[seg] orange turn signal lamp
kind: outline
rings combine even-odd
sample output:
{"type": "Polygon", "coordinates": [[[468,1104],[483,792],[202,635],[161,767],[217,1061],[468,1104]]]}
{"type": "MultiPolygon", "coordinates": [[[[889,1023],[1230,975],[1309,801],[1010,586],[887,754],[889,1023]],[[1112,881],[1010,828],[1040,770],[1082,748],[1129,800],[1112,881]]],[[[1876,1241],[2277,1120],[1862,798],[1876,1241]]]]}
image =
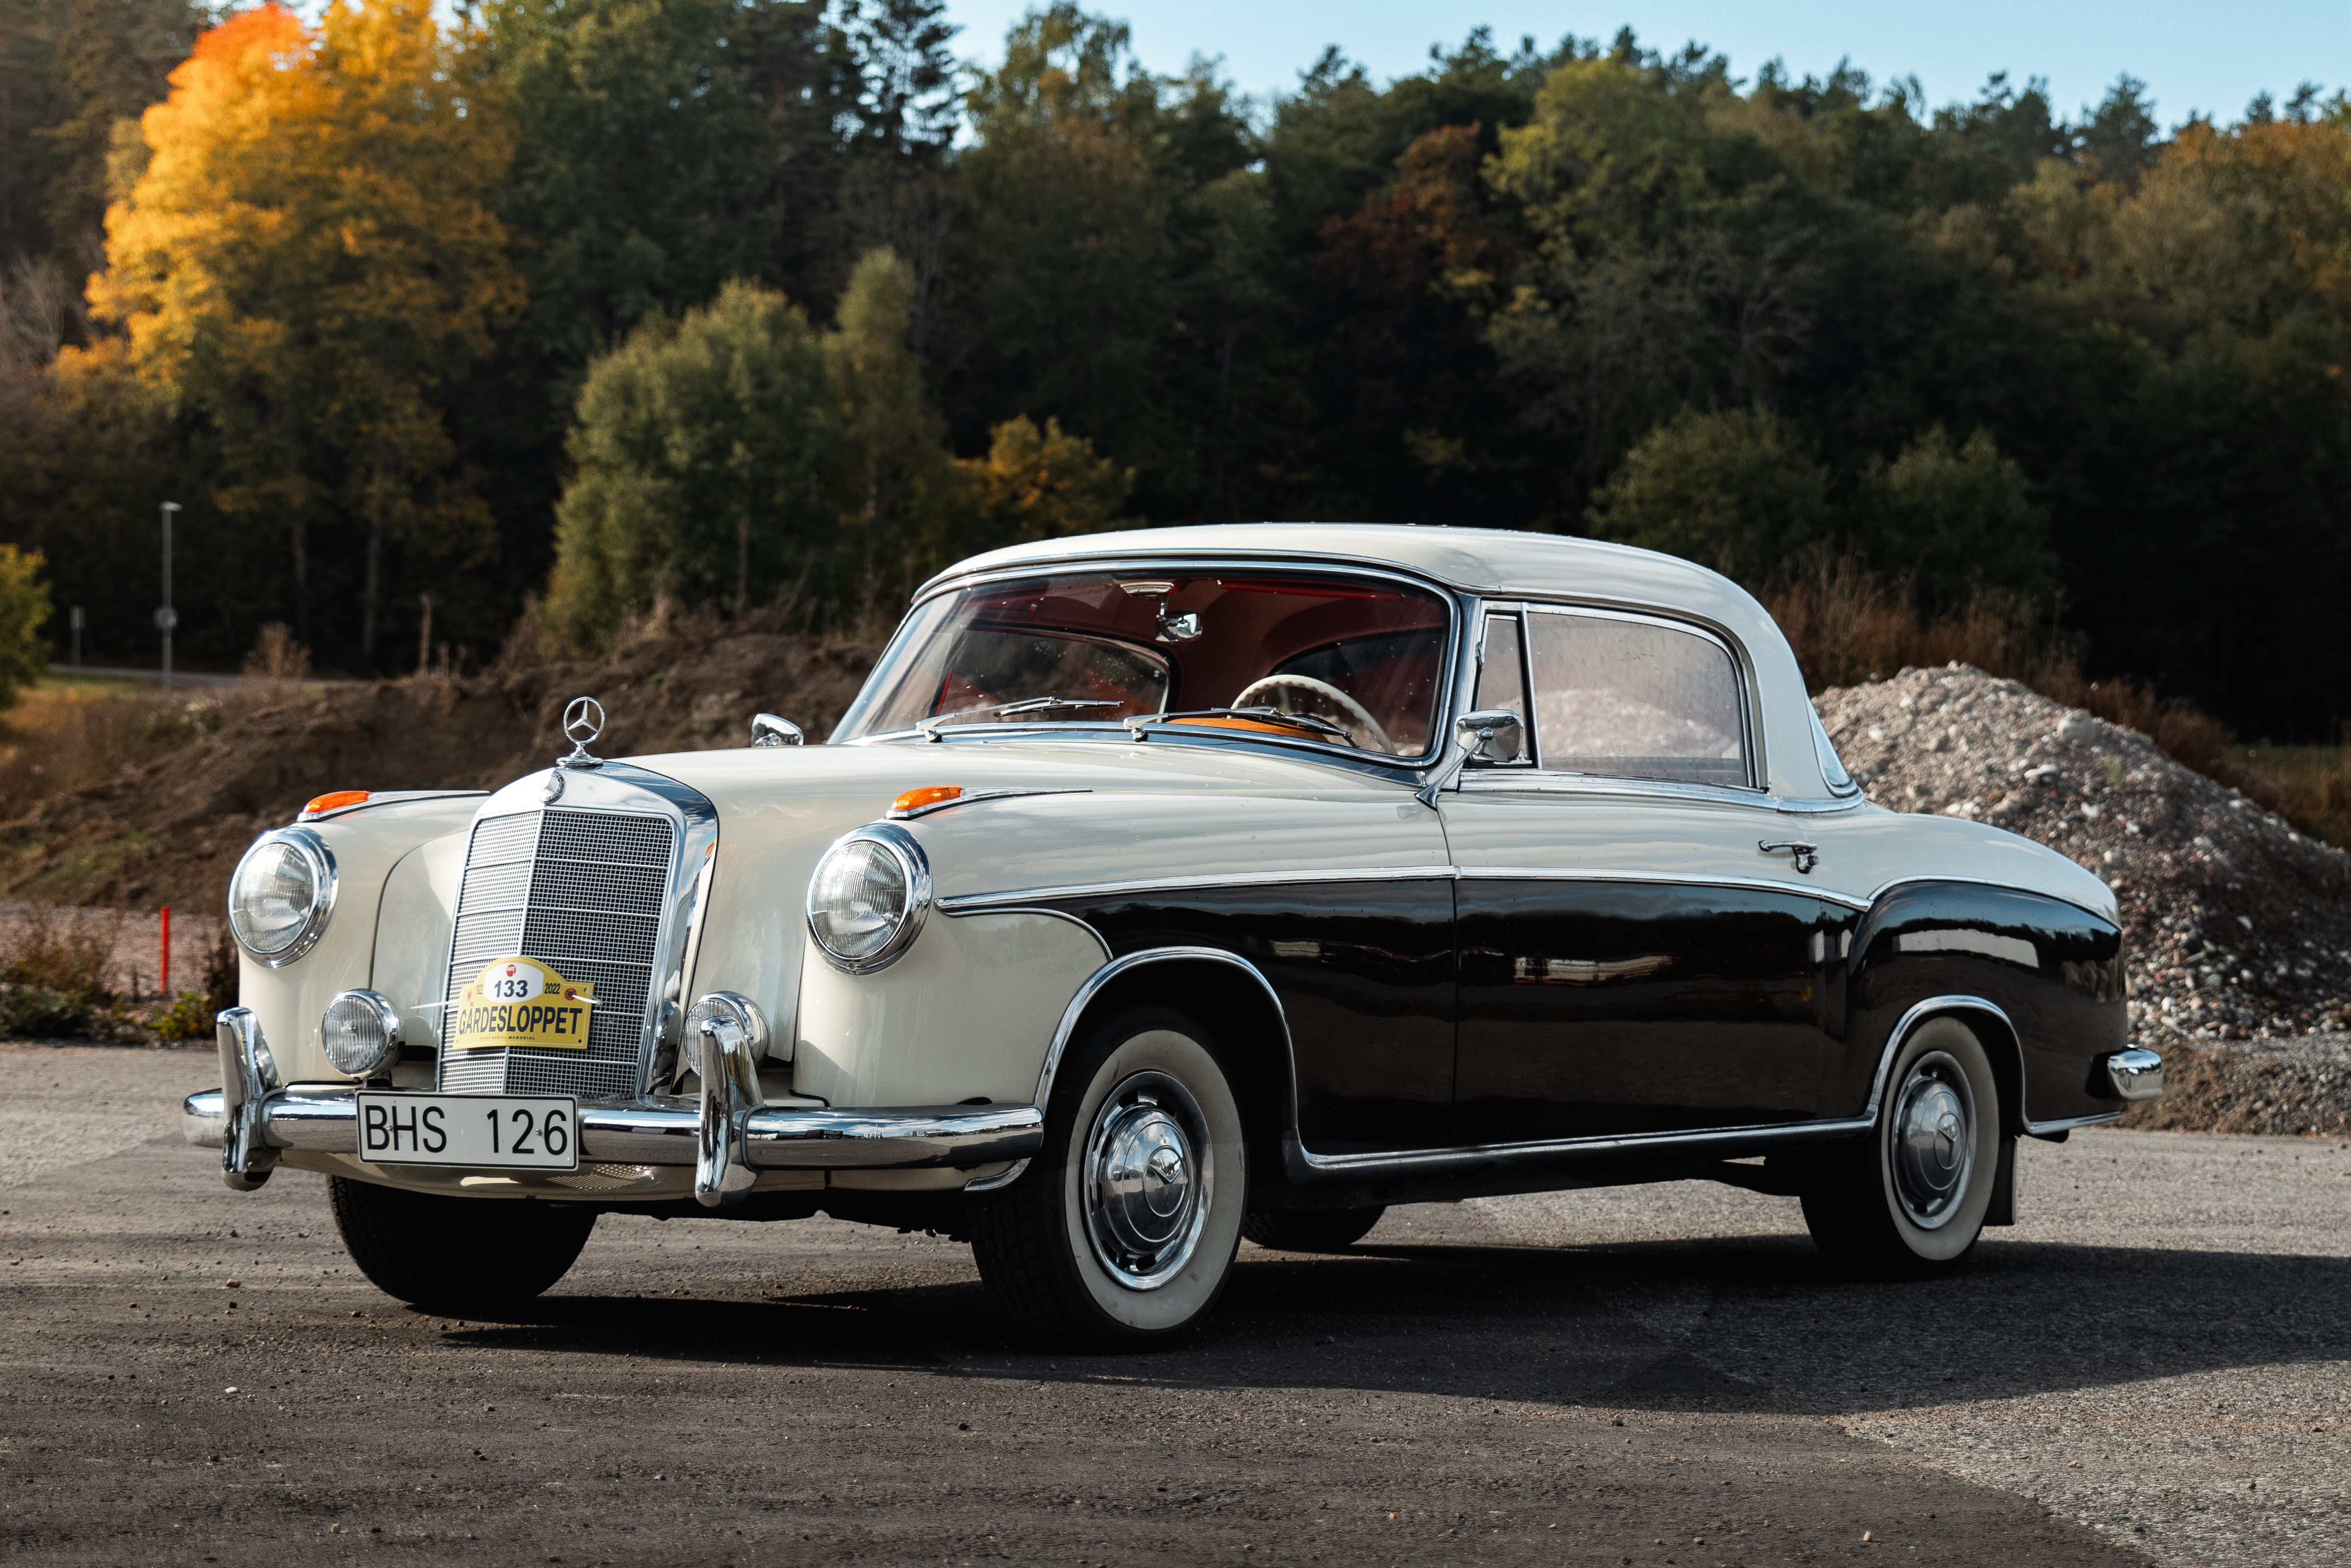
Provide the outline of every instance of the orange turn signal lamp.
{"type": "Polygon", "coordinates": [[[907,812],[960,799],[966,791],[962,786],[930,786],[909,789],[898,795],[891,804],[892,813],[907,812]]]}
{"type": "Polygon", "coordinates": [[[371,798],[370,792],[365,790],[342,790],[319,795],[308,801],[299,814],[302,819],[311,819],[326,813],[367,803],[371,798]]]}

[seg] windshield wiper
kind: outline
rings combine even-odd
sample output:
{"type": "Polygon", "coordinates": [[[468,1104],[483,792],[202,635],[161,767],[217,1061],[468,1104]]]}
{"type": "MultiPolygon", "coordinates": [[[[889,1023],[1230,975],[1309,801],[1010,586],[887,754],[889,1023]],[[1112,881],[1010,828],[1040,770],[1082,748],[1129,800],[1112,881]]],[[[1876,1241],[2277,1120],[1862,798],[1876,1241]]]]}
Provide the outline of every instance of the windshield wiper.
{"type": "Polygon", "coordinates": [[[1066,699],[1052,695],[1003,704],[977,706],[930,716],[917,722],[914,727],[929,743],[943,743],[944,738],[937,727],[950,719],[982,715],[1009,716],[1013,715],[1065,713],[1097,708],[1117,708],[1124,706],[1123,702],[1112,700],[1066,699]]]}
{"type": "Polygon", "coordinates": [[[1147,738],[1145,732],[1150,727],[1195,717],[1238,717],[1304,729],[1342,740],[1353,747],[1358,745],[1351,732],[1335,723],[1308,715],[1293,714],[1267,706],[1242,707],[1217,707],[1134,716],[1121,721],[1138,743],[1147,738]]]}

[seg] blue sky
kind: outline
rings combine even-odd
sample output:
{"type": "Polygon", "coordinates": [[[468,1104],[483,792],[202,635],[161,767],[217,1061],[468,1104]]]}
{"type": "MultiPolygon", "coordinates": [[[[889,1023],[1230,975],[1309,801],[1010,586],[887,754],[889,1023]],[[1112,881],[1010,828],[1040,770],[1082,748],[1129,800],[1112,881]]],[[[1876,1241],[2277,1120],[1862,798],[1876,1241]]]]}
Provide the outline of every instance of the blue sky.
{"type": "MultiPolygon", "coordinates": [[[[1088,8],[1129,21],[1142,62],[1157,71],[1179,70],[1194,53],[1223,57],[1225,74],[1253,96],[1288,89],[1327,44],[1335,44],[1382,80],[1422,68],[1432,42],[1452,43],[1483,22],[1505,49],[1530,32],[1547,47],[1564,33],[1606,37],[1629,24],[1648,47],[1677,47],[1693,37],[1729,56],[1735,75],[1750,79],[1758,67],[1778,56],[1796,76],[1825,73],[1845,57],[1877,80],[1916,74],[1934,104],[1972,96],[1991,71],[2006,69],[2015,81],[2043,75],[2061,115],[2097,99],[2120,71],[2147,81],[2160,119],[2173,125],[2195,110],[2234,120],[2252,95],[2267,89],[2283,99],[2304,78],[2332,89],[2351,82],[2351,0],[2240,0],[2229,5],[2176,0],[1974,0],[1964,5],[1786,0],[1771,5],[1719,0],[1619,0],[1605,8],[1497,0],[1476,5],[1405,5],[1397,0],[1088,0],[1088,8]]],[[[965,28],[956,43],[963,57],[997,62],[1007,26],[1029,7],[1021,0],[950,0],[949,16],[965,28]]]]}

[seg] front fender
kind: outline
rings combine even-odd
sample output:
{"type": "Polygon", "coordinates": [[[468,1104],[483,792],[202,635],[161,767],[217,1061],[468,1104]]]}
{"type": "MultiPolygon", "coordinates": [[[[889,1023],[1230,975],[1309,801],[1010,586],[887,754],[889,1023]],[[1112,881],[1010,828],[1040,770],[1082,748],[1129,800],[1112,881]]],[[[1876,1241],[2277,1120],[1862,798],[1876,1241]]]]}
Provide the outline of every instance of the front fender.
{"type": "Polygon", "coordinates": [[[975,1101],[1027,1105],[1035,1098],[1048,1051],[1069,1003],[1110,955],[1092,928],[1071,918],[1025,909],[947,917],[934,908],[917,939],[896,962],[875,973],[854,977],[835,969],[812,942],[805,944],[794,1051],[794,1090],[836,1105],[949,1104],[975,1101]]]}

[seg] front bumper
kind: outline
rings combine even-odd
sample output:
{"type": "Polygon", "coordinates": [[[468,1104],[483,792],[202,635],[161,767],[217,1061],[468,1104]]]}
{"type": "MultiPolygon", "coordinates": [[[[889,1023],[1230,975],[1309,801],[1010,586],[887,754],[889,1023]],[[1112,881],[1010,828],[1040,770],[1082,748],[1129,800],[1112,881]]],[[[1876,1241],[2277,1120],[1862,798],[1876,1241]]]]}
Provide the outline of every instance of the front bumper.
{"type": "MultiPolygon", "coordinates": [[[[622,1103],[586,1102],[579,1107],[582,1164],[696,1167],[696,1196],[710,1207],[738,1200],[761,1169],[872,1170],[973,1167],[1027,1160],[1042,1146],[1042,1112],[1034,1105],[961,1105],[868,1109],[769,1107],[746,1102],[757,1082],[739,1058],[739,1041],[717,1034],[704,1041],[704,1090],[699,1102],[656,1098],[622,1103]]],[[[358,1155],[356,1085],[338,1083],[278,1084],[256,1021],[246,1009],[222,1013],[217,1032],[225,1087],[189,1095],[183,1103],[183,1134],[191,1144],[220,1147],[228,1186],[248,1191],[265,1182],[281,1150],[358,1155]]],[[[1017,1169],[986,1182],[1001,1186],[1017,1169]]]]}

